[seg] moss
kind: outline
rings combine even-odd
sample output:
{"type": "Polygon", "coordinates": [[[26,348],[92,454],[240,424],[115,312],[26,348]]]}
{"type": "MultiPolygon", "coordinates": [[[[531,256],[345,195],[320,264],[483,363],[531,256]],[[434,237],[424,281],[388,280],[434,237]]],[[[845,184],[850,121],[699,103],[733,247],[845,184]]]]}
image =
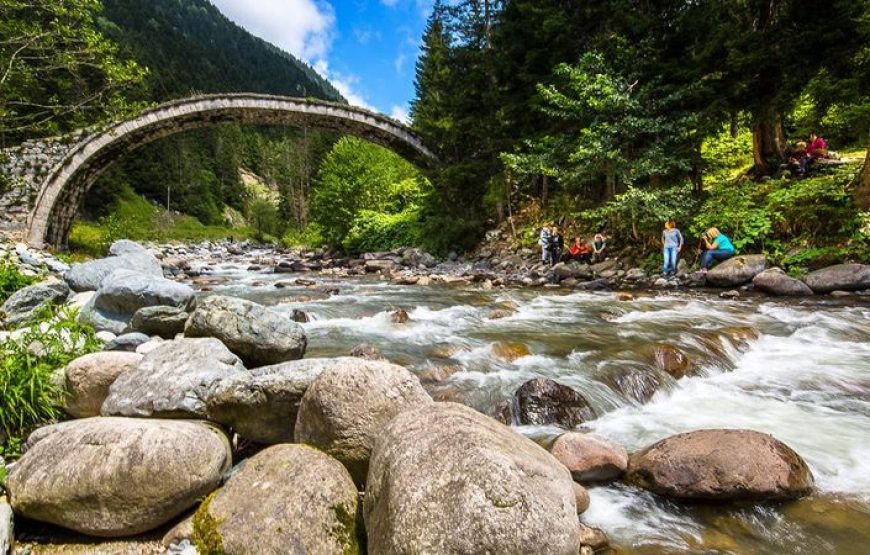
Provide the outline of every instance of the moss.
{"type": "Polygon", "coordinates": [[[359,555],[364,552],[360,546],[365,543],[365,538],[362,532],[363,528],[358,511],[351,512],[343,503],[332,507],[337,523],[331,530],[332,533],[336,538],[342,547],[342,555],[359,555]]]}
{"type": "Polygon", "coordinates": [[[193,529],[192,540],[199,553],[205,555],[224,555],[225,551],[223,545],[223,541],[218,528],[222,522],[213,516],[209,511],[210,504],[218,492],[214,492],[205,499],[196,512],[193,519],[193,529]]]}

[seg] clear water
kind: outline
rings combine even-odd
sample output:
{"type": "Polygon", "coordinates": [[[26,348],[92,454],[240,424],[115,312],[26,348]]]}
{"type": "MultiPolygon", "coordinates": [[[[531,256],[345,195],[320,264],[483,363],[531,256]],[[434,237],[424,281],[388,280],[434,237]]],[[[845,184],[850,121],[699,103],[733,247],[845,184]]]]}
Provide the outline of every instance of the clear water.
{"type": "MultiPolygon", "coordinates": [[[[327,296],[316,288],[294,287],[276,290],[274,281],[294,280],[295,276],[254,275],[237,269],[217,268],[229,281],[214,288],[214,293],[243,296],[288,312],[298,308],[308,313],[309,357],[344,355],[362,341],[377,345],[389,359],[419,372],[446,365],[453,373],[446,380],[427,387],[436,398],[462,401],[489,412],[527,380],[539,376],[551,377],[582,392],[601,416],[584,426],[634,450],[678,432],[704,428],[747,428],[773,434],[804,456],[816,479],[817,493],[808,499],[785,504],[734,506],[679,505],[621,484],[591,488],[592,504],[582,520],[605,530],[620,553],[870,554],[870,305],[865,301],[772,301],[767,299],[724,301],[701,294],[669,293],[620,303],[613,293],[566,293],[555,290],[481,290],[474,287],[404,287],[369,279],[345,280],[314,278],[320,286],[339,287],[339,295],[327,296]],[[697,375],[677,380],[652,369],[651,347],[659,342],[673,345],[686,353],[698,370],[697,375]],[[525,343],[532,354],[509,363],[494,358],[492,345],[497,342],[525,343]],[[647,376],[653,372],[659,387],[647,401],[630,379],[617,385],[619,376],[647,376]],[[389,320],[391,310],[407,309],[411,322],[397,325],[389,320]],[[515,313],[499,320],[489,318],[495,308],[514,307],[515,313]]],[[[521,427],[517,430],[539,441],[561,433],[556,427],[521,427]]]]}

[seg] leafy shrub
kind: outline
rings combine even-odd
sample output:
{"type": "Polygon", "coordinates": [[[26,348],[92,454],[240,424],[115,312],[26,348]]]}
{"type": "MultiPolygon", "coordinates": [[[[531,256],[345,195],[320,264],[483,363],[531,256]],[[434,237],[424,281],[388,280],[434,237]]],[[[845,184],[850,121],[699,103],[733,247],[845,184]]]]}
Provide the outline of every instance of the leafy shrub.
{"type": "Polygon", "coordinates": [[[6,260],[0,260],[0,303],[4,302],[15,292],[34,283],[37,280],[21,273],[14,264],[6,260]]]}
{"type": "Polygon", "coordinates": [[[761,246],[773,229],[775,216],[764,205],[764,190],[756,183],[747,178],[740,178],[714,187],[710,190],[709,195],[695,217],[690,229],[692,234],[697,236],[710,227],[717,227],[729,236],[737,249],[740,250],[750,245],[761,246]]]}
{"type": "Polygon", "coordinates": [[[16,339],[6,339],[0,343],[0,398],[4,399],[0,407],[0,434],[7,438],[5,443],[0,449],[4,456],[18,456],[21,441],[31,430],[42,424],[56,420],[62,416],[63,385],[52,378],[52,373],[78,357],[101,349],[101,343],[96,339],[93,328],[77,321],[77,311],[73,309],[49,307],[43,311],[37,321],[25,328],[22,335],[16,339]]]}
{"type": "Polygon", "coordinates": [[[290,229],[282,237],[280,242],[282,246],[293,248],[311,248],[323,246],[324,242],[322,231],[319,225],[313,223],[301,229],[290,229]]]}
{"type": "Polygon", "coordinates": [[[418,211],[413,209],[394,214],[365,210],[359,212],[343,242],[343,247],[348,251],[357,253],[387,250],[403,246],[416,245],[420,244],[420,217],[418,211]]]}

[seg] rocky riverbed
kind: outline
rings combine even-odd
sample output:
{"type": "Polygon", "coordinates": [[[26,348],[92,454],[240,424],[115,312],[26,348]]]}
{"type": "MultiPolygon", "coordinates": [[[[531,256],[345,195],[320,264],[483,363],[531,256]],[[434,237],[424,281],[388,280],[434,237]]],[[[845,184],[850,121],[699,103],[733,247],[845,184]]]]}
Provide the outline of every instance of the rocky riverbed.
{"type": "Polygon", "coordinates": [[[766,268],[766,261],[745,257],[722,274],[738,298],[720,299],[706,289],[677,292],[690,276],[662,284],[618,260],[576,271],[571,265],[548,269],[536,264],[534,252],[481,252],[471,260],[440,261],[412,248],[344,260],[321,251],[278,251],[237,244],[150,247],[120,242],[106,259],[65,268],[46,254],[9,246],[29,271],[55,273],[57,278],[19,295],[13,317],[44,302],[69,302],[82,307],[82,317],[99,328],[107,351],[87,356],[58,371],[69,393],[66,409],[73,420],[34,431],[25,456],[11,467],[7,487],[18,530],[17,552],[41,552],[52,540],[109,552],[191,552],[194,542],[202,552],[282,552],[290,544],[318,553],[365,551],[372,553],[415,552],[583,553],[600,552],[855,553],[868,542],[866,444],[870,325],[865,266],[838,267],[796,284],[766,268]],[[803,300],[771,300],[759,293],[766,288],[801,294],[803,300]]]}

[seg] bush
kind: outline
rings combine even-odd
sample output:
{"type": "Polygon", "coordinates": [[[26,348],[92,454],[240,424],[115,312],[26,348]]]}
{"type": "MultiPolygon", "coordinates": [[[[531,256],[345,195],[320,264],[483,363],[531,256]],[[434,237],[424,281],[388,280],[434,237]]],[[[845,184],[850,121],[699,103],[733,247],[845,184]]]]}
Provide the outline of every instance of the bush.
{"type": "Polygon", "coordinates": [[[6,260],[0,260],[0,305],[4,302],[14,293],[19,290],[32,284],[36,281],[35,278],[27,276],[21,273],[14,264],[6,260]]]}
{"type": "Polygon", "coordinates": [[[19,455],[22,441],[30,431],[39,426],[59,419],[62,415],[63,385],[54,380],[52,374],[73,360],[85,354],[99,351],[102,346],[91,327],[77,322],[77,311],[72,309],[49,307],[43,311],[34,323],[23,329],[25,333],[17,339],[6,339],[0,343],[0,398],[4,399],[0,407],[0,434],[7,439],[0,449],[4,457],[15,457],[19,455]]]}
{"type": "Polygon", "coordinates": [[[301,229],[290,229],[282,237],[280,242],[283,247],[294,248],[313,248],[322,246],[324,242],[322,231],[319,225],[313,223],[301,229]]]}
{"type": "Polygon", "coordinates": [[[420,216],[418,211],[413,209],[394,214],[390,214],[366,210],[359,212],[343,242],[343,246],[347,251],[356,253],[365,252],[382,251],[404,246],[417,246],[420,242],[420,216]]]}

